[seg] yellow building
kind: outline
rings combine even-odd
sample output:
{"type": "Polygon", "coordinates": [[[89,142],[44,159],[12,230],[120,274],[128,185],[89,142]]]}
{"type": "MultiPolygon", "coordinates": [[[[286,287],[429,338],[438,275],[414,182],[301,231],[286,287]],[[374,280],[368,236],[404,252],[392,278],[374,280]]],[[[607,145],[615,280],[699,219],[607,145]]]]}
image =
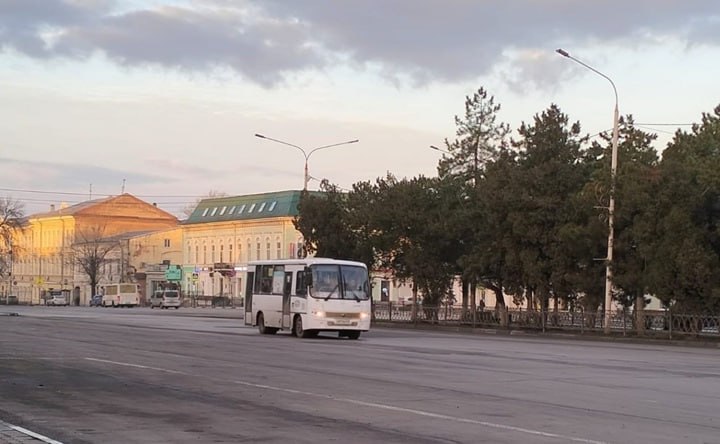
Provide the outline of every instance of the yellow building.
{"type": "Polygon", "coordinates": [[[133,235],[128,240],[128,263],[134,279],[140,286],[144,302],[158,288],[160,283],[166,282],[166,271],[170,265],[182,266],[183,260],[182,244],[183,236],[183,230],[179,227],[164,230],[133,235]]]}
{"type": "Polygon", "coordinates": [[[298,257],[298,246],[302,244],[302,234],[293,226],[293,220],[297,214],[301,191],[283,191],[250,195],[205,199],[200,202],[191,215],[183,224],[183,287],[185,294],[191,296],[222,297],[233,299],[236,304],[242,296],[247,261],[262,259],[281,259],[298,257]]]}
{"type": "MultiPolygon", "coordinates": [[[[53,205],[49,212],[32,215],[26,218],[23,231],[19,233],[13,247],[13,270],[14,278],[12,292],[18,295],[21,302],[35,304],[40,303],[43,292],[52,289],[73,289],[74,300],[80,299],[84,303],[92,292],[88,285],[88,281],[77,265],[75,245],[92,242],[122,233],[137,231],[152,231],[170,228],[178,225],[178,219],[162,210],[129,194],[122,195],[88,201],[70,206],[62,206],[57,210],[53,205]]],[[[118,264],[124,263],[121,259],[118,264]]]]}

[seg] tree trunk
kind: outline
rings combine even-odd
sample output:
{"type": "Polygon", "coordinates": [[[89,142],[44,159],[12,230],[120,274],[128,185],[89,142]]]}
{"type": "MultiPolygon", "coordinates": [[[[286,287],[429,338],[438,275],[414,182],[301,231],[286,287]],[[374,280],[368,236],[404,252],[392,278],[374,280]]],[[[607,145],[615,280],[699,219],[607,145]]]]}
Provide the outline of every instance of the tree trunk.
{"type": "Polygon", "coordinates": [[[500,287],[491,287],[495,294],[496,300],[496,308],[501,310],[505,310],[506,306],[504,296],[501,285],[500,287]]]}
{"type": "Polygon", "coordinates": [[[534,290],[530,287],[526,287],[526,297],[528,308],[527,306],[528,311],[536,311],[535,300],[534,290]]]}
{"type": "Polygon", "coordinates": [[[464,319],[467,313],[468,307],[468,295],[469,297],[468,291],[469,283],[466,278],[462,278],[461,280],[462,288],[462,308],[461,313],[464,319]]]}
{"type": "Polygon", "coordinates": [[[644,296],[641,291],[637,293],[635,300],[635,317],[637,334],[644,337],[646,325],[645,327],[644,306],[644,296]]]}

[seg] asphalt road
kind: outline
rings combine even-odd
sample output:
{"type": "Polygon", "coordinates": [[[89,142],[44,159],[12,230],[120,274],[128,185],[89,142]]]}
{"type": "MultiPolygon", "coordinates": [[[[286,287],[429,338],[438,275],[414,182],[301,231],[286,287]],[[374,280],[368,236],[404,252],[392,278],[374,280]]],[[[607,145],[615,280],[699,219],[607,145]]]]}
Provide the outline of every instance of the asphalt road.
{"type": "Polygon", "coordinates": [[[538,338],[484,336],[378,328],[355,341],[330,337],[300,340],[283,333],[267,337],[243,326],[239,310],[160,310],[0,306],[0,312],[17,311],[20,317],[0,316],[0,419],[66,443],[288,443],[720,443],[720,352],[715,349],[538,338]]]}

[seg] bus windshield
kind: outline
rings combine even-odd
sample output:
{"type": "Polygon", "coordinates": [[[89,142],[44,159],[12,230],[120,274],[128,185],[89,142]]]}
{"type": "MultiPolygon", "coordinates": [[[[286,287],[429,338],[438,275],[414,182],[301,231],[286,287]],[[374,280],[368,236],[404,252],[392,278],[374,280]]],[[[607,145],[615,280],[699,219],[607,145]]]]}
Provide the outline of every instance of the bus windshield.
{"type": "Polygon", "coordinates": [[[310,290],[310,295],[315,298],[324,299],[338,299],[367,300],[369,292],[367,272],[365,268],[356,266],[340,265],[312,265],[311,268],[313,276],[313,285],[310,290]]]}

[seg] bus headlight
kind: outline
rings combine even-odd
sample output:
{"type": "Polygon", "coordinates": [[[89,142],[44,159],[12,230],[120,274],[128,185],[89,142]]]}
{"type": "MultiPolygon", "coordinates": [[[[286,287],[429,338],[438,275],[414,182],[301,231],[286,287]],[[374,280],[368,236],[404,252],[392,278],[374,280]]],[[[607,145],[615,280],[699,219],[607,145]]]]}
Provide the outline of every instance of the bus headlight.
{"type": "Polygon", "coordinates": [[[325,317],[325,312],[321,311],[313,311],[312,314],[317,317],[325,317]]]}
{"type": "Polygon", "coordinates": [[[370,317],[370,313],[366,312],[361,312],[360,315],[360,319],[364,320],[369,318],[370,317]]]}

